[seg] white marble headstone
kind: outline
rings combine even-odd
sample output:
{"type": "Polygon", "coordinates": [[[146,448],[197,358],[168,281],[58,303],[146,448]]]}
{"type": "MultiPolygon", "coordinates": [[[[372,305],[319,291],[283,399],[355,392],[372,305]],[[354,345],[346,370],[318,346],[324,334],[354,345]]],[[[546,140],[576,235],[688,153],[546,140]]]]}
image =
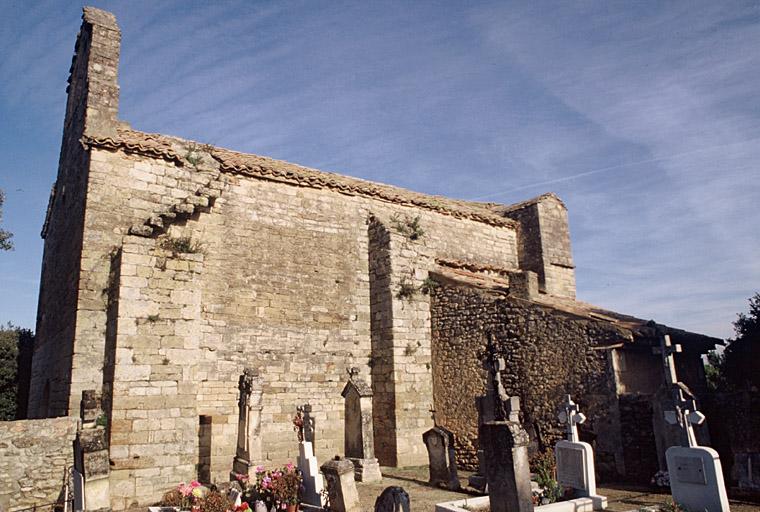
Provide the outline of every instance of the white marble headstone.
{"type": "Polygon", "coordinates": [[[706,510],[710,512],[729,512],[729,504],[724,483],[722,469],[718,454],[713,448],[700,446],[694,447],[672,446],[666,452],[666,458],[670,480],[671,491],[674,501],[688,510],[706,510]]]}

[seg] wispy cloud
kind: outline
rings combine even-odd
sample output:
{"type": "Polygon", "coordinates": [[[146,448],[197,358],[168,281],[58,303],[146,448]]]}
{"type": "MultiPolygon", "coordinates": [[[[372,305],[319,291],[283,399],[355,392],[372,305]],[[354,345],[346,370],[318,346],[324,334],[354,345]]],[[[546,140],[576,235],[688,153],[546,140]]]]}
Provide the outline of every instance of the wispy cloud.
{"type": "MultiPolygon", "coordinates": [[[[752,43],[760,36],[759,6],[750,2],[629,3],[449,2],[445,6],[404,2],[209,2],[178,1],[93,2],[116,13],[123,32],[121,69],[121,117],[139,129],[173,134],[433,193],[511,203],[554,189],[568,204],[580,297],[600,305],[717,335],[730,335],[730,323],[760,282],[758,214],[760,139],[760,56],[752,43]]],[[[0,186],[25,188],[35,206],[21,205],[21,196],[8,197],[6,223],[19,233],[37,233],[55,168],[65,99],[64,90],[80,13],[78,4],[52,1],[12,4],[0,24],[0,48],[0,76],[15,78],[0,82],[0,113],[14,128],[0,133],[0,151],[16,159],[0,163],[0,186]]],[[[24,271],[22,279],[36,279],[41,245],[26,236],[17,251],[0,262],[0,273],[24,271]]]]}

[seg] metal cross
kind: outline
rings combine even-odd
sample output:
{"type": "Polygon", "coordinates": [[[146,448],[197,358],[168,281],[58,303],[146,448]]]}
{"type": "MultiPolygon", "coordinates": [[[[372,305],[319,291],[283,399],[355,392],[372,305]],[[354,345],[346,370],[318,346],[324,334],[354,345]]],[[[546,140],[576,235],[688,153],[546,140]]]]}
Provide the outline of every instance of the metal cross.
{"type": "Polygon", "coordinates": [[[680,344],[672,345],[669,335],[665,334],[660,336],[660,346],[652,349],[653,353],[662,355],[663,366],[667,384],[672,385],[678,382],[674,358],[673,354],[682,352],[682,348],[680,344]]]}
{"type": "Polygon", "coordinates": [[[586,420],[586,416],[580,412],[578,406],[572,400],[571,395],[567,394],[565,401],[562,405],[562,409],[558,415],[561,423],[566,423],[567,427],[567,431],[568,441],[575,442],[579,442],[579,438],[577,424],[583,424],[586,420]]]}

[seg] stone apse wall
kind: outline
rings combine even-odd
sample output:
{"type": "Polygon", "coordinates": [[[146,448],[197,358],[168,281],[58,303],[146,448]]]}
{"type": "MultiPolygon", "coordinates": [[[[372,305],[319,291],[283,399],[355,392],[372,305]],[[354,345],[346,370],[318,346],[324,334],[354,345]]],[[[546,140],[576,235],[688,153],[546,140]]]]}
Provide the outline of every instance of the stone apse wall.
{"type": "Polygon", "coordinates": [[[76,436],[78,417],[63,417],[61,418],[0,422],[0,508],[12,512],[19,509],[37,507],[44,510],[53,510],[52,503],[62,502],[63,497],[64,473],[73,463],[73,442],[76,436]]]}
{"type": "Polygon", "coordinates": [[[594,444],[597,470],[603,476],[613,476],[624,472],[618,409],[611,360],[612,349],[604,348],[622,341],[623,335],[604,322],[580,319],[525,300],[444,281],[434,292],[432,304],[432,331],[433,389],[438,421],[456,435],[457,462],[473,470],[477,465],[477,412],[474,397],[484,394],[486,374],[482,364],[487,332],[492,332],[499,351],[505,358],[507,368],[502,377],[507,393],[521,397],[521,419],[531,438],[531,451],[548,449],[565,433],[557,419],[558,407],[564,395],[570,393],[588,419],[580,428],[581,438],[594,444]]]}

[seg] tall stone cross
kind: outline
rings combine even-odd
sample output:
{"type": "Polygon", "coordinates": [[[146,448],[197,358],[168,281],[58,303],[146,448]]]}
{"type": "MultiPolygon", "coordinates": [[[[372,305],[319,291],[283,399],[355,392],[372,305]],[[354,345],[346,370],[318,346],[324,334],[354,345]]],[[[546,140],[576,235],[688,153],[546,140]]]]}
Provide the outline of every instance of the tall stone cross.
{"type": "Polygon", "coordinates": [[[571,395],[568,394],[558,416],[561,423],[565,423],[567,427],[567,440],[571,442],[579,442],[579,438],[577,425],[586,422],[586,416],[580,412],[577,404],[572,401],[571,395]]]}
{"type": "Polygon", "coordinates": [[[653,353],[662,355],[663,367],[666,379],[666,383],[670,386],[678,382],[675,365],[674,354],[682,352],[682,348],[680,344],[672,345],[669,335],[665,334],[660,336],[660,347],[653,347],[653,353]]]}
{"type": "Polygon", "coordinates": [[[494,419],[497,421],[513,421],[512,418],[519,409],[519,400],[515,397],[511,398],[508,396],[501,380],[501,372],[507,368],[504,359],[499,356],[492,338],[490,331],[487,335],[486,357],[484,364],[489,373],[486,394],[493,398],[494,412],[494,419]],[[517,399],[517,409],[514,408],[513,399],[517,399]]]}
{"type": "Polygon", "coordinates": [[[677,424],[685,431],[689,448],[698,446],[693,426],[702,424],[705,420],[705,415],[697,410],[696,401],[691,396],[687,396],[680,384],[676,383],[672,388],[674,410],[664,412],[665,421],[673,425],[677,424]]]}
{"type": "Polygon", "coordinates": [[[697,410],[696,402],[692,397],[685,394],[684,389],[678,380],[675,365],[674,354],[683,351],[680,344],[672,344],[669,335],[663,333],[660,337],[660,347],[655,347],[652,351],[662,356],[666,381],[671,390],[671,394],[674,410],[664,411],[665,421],[673,425],[677,424],[685,431],[688,445],[692,447],[698,446],[693,426],[702,424],[706,416],[697,410]]]}
{"type": "Polygon", "coordinates": [[[431,405],[429,411],[431,413],[431,417],[435,426],[437,426],[436,411],[433,405],[431,405]]]}

